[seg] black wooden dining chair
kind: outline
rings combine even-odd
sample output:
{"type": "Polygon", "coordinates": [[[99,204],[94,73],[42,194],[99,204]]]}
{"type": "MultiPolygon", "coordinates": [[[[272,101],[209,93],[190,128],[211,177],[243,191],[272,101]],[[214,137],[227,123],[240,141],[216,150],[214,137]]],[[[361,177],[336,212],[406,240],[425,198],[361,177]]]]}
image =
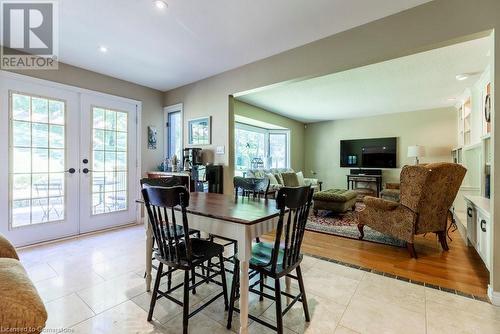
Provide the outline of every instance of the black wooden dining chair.
{"type": "MultiPolygon", "coordinates": [[[[280,211],[276,234],[274,243],[261,242],[253,245],[252,250],[252,256],[249,263],[250,269],[250,280],[259,274],[260,278],[250,285],[250,292],[275,301],[276,311],[276,326],[266,322],[259,318],[249,314],[249,318],[279,333],[283,333],[283,317],[297,301],[302,301],[306,323],[310,321],[306,295],[300,265],[303,257],[300,252],[307,220],[312,201],[313,192],[309,186],[292,188],[284,187],[279,190],[276,199],[277,207],[280,211]],[[287,292],[281,291],[280,278],[289,277],[298,281],[300,293],[294,296],[287,292]],[[281,294],[292,300],[283,311],[282,307],[281,294]],[[265,276],[274,279],[274,287],[266,285],[265,276]],[[274,296],[264,292],[264,287],[275,292],[274,296]],[[261,286],[259,290],[254,289],[257,285],[261,286]],[[291,273],[296,270],[296,276],[291,273]]],[[[236,254],[234,274],[232,283],[227,328],[231,330],[232,315],[234,311],[240,312],[235,306],[239,287],[239,264],[236,254]]]]}
{"type": "MultiPolygon", "coordinates": [[[[160,187],[186,186],[184,180],[186,178],[182,178],[175,176],[167,178],[143,178],[140,180],[141,188],[149,187],[153,186],[160,187]]],[[[163,275],[168,277],[167,283],[168,289],[170,289],[172,280],[172,272],[170,267],[163,275]]],[[[175,228],[177,229],[176,233],[180,238],[184,238],[184,228],[180,225],[176,225],[175,228]]],[[[199,230],[189,229],[189,234],[198,237],[196,238],[201,238],[201,234],[199,230]]],[[[153,254],[157,248],[155,245],[155,239],[153,236],[153,254]]],[[[159,269],[154,265],[151,266],[156,270],[159,269]]],[[[170,231],[171,235],[174,231],[170,231]]]]}
{"type": "Polygon", "coordinates": [[[247,178],[235,176],[233,180],[234,190],[237,198],[241,189],[241,195],[256,198],[263,198],[267,199],[270,184],[270,180],[267,178],[247,178]]]}
{"type": "MultiPolygon", "coordinates": [[[[242,195],[249,198],[263,198],[267,199],[267,196],[270,184],[270,180],[266,178],[258,179],[260,178],[247,178],[235,176],[233,180],[235,196],[235,200],[238,200],[238,196],[240,189],[242,195]]],[[[237,241],[232,239],[214,235],[211,234],[208,239],[212,241],[216,238],[226,241],[223,245],[224,247],[233,246],[234,252],[235,255],[237,252],[237,241]]],[[[224,259],[227,261],[232,261],[233,257],[228,257],[224,259]]],[[[256,237],[256,242],[259,243],[260,239],[256,237]]],[[[209,262],[209,266],[212,266],[211,262],[209,262]]]]}
{"type": "Polygon", "coordinates": [[[206,240],[190,237],[189,226],[186,209],[189,204],[189,192],[182,186],[168,187],[149,187],[142,189],[143,196],[149,219],[158,248],[155,252],[155,257],[159,262],[147,320],[151,322],[157,298],[165,297],[183,307],[183,333],[188,334],[188,319],[223,295],[226,310],[228,306],[225,272],[223,258],[223,246],[206,240]],[[208,281],[222,286],[222,292],[218,294],[190,313],[189,308],[189,291],[208,281]],[[167,288],[166,292],[159,290],[164,265],[175,270],[184,270],[184,282],[172,288],[167,288]],[[218,256],[220,263],[220,270],[209,269],[209,275],[198,275],[194,269],[201,266],[210,259],[218,256]],[[183,301],[178,300],[171,296],[171,293],[183,286],[183,301]],[[176,210],[181,212],[182,221],[178,223],[174,214],[176,210]],[[184,238],[178,235],[177,223],[184,229],[184,238]],[[194,276],[198,276],[202,279],[196,284],[194,276]],[[217,282],[214,278],[220,275],[222,282],[217,282]]]}

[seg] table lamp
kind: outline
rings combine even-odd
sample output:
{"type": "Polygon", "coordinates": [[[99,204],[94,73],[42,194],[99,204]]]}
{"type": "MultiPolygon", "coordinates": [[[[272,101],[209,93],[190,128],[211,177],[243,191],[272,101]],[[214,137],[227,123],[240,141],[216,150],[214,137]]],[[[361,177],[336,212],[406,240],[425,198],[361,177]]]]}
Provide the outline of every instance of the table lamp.
{"type": "Polygon", "coordinates": [[[409,158],[415,158],[415,165],[418,165],[419,163],[419,158],[425,156],[425,147],[417,145],[413,145],[415,146],[408,146],[408,150],[407,155],[409,158]]]}

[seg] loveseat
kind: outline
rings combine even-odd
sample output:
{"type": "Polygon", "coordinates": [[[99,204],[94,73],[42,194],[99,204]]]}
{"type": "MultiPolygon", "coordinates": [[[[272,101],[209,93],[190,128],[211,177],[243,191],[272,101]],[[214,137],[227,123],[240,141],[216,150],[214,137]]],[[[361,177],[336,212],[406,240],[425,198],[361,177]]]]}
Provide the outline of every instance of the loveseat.
{"type": "Polygon", "coordinates": [[[287,178],[284,179],[282,174],[296,173],[300,184],[303,180],[303,185],[310,185],[313,190],[316,191],[322,190],[321,189],[322,182],[315,178],[304,178],[302,172],[296,172],[290,168],[276,168],[264,169],[261,168],[257,169],[248,169],[244,174],[245,177],[250,178],[266,178],[270,179],[270,184],[269,191],[279,190],[282,186],[297,186],[294,184],[287,184],[287,178]]]}
{"type": "Polygon", "coordinates": [[[27,273],[20,262],[16,251],[9,241],[0,235],[0,333],[41,333],[45,326],[47,318],[47,313],[45,307],[27,273]]]}

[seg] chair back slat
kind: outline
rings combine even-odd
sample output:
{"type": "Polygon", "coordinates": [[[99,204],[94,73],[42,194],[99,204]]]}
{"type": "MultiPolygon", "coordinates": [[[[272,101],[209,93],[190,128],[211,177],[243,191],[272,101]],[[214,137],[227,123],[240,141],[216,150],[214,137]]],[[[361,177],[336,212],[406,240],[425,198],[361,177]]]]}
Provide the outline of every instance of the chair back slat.
{"type": "Polygon", "coordinates": [[[300,251],[307,221],[312,201],[313,192],[308,185],[303,187],[284,187],[279,190],[276,197],[277,207],[280,211],[271,261],[271,270],[275,272],[278,268],[278,261],[280,252],[283,253],[282,265],[284,270],[296,264],[300,256],[300,251]],[[285,223],[286,218],[286,227],[284,227],[285,223]]]}
{"type": "Polygon", "coordinates": [[[154,237],[158,247],[157,255],[170,266],[175,267],[183,267],[191,264],[191,245],[188,232],[189,230],[186,208],[189,204],[189,193],[184,186],[166,187],[146,186],[142,191],[149,218],[154,237]],[[176,207],[180,208],[182,219],[182,225],[183,235],[178,231],[176,217],[176,207]]]}
{"type": "Polygon", "coordinates": [[[246,178],[237,176],[233,178],[233,183],[235,192],[235,196],[237,197],[240,189],[242,190],[242,193],[248,196],[252,195],[255,199],[256,197],[261,198],[262,195],[266,200],[267,198],[270,184],[270,180],[267,178],[246,178]]]}

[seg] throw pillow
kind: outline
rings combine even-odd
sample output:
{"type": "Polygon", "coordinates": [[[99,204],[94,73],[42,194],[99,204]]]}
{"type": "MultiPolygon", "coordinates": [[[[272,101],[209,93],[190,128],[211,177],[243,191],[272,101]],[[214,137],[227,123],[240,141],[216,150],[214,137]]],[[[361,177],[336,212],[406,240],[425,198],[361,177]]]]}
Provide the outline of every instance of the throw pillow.
{"type": "Polygon", "coordinates": [[[255,171],[254,172],[254,177],[257,178],[264,178],[265,174],[262,170],[257,170],[255,171]]]}
{"type": "Polygon", "coordinates": [[[289,187],[298,187],[299,185],[299,181],[298,177],[296,173],[286,172],[288,173],[282,173],[281,175],[283,179],[283,182],[284,186],[289,187]]]}
{"type": "Polygon", "coordinates": [[[275,184],[273,185],[279,184],[278,181],[275,176],[271,173],[265,173],[266,177],[270,180],[270,184],[275,184]]]}
{"type": "Polygon", "coordinates": [[[301,171],[296,173],[297,175],[298,182],[299,186],[306,186],[305,180],[303,174],[303,172],[301,171]]]}
{"type": "Polygon", "coordinates": [[[283,180],[283,179],[280,173],[276,173],[275,175],[274,173],[275,178],[276,178],[279,185],[284,185],[283,180]]]}

